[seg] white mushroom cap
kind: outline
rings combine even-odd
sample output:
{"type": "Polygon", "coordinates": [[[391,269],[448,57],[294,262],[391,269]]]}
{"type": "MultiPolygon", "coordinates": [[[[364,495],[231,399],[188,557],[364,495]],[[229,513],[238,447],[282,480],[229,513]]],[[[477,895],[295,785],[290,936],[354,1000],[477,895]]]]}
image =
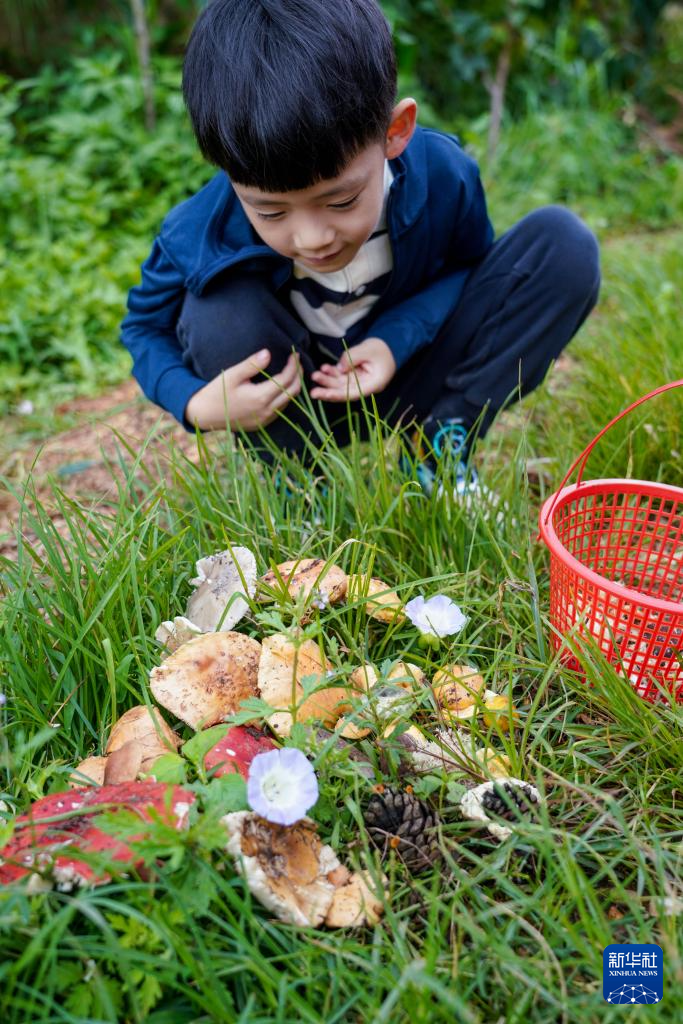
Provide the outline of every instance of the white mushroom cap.
{"type": "Polygon", "coordinates": [[[228,814],[221,819],[228,832],[227,850],[234,859],[252,894],[280,920],[302,926],[319,926],[325,919],[334,898],[335,886],[328,876],[337,871],[342,866],[332,848],[322,844],[316,832],[316,825],[307,817],[291,826],[283,826],[270,823],[253,812],[240,811],[228,814]]]}
{"type": "Polygon", "coordinates": [[[233,596],[246,594],[251,598],[255,596],[257,575],[256,560],[252,551],[245,547],[238,546],[201,559],[196,564],[197,577],[190,582],[197,588],[187,603],[186,618],[204,633],[220,628],[221,633],[232,630],[250,608],[244,596],[233,596]]]}
{"type": "MultiPolygon", "coordinates": [[[[337,686],[329,686],[316,691],[304,699],[303,679],[310,676],[319,676],[321,684],[328,672],[332,670],[331,664],[322,658],[317,644],[311,640],[303,641],[298,647],[281,633],[263,639],[261,656],[258,671],[258,688],[261,698],[273,708],[290,708],[294,700],[297,706],[297,721],[304,722],[318,719],[327,725],[332,725],[349,707],[347,689],[337,686]]],[[[270,727],[281,736],[289,735],[294,720],[289,710],[277,712],[269,718],[270,727]]]]}
{"type": "Polygon", "coordinates": [[[185,643],[194,637],[201,634],[202,630],[196,625],[183,616],[178,616],[171,620],[163,621],[155,633],[155,640],[165,647],[168,653],[172,653],[185,643]]]}
{"type": "Polygon", "coordinates": [[[191,640],[171,655],[159,666],[152,669],[150,675],[151,690],[157,702],[194,729],[217,724],[239,710],[241,701],[257,695],[258,666],[262,647],[256,640],[236,632],[205,633],[191,640]]]}

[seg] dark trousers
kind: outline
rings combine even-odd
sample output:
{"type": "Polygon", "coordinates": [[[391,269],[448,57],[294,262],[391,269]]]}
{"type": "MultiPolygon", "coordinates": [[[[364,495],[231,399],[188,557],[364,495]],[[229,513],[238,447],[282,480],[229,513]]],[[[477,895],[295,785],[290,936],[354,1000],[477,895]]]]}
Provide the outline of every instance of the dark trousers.
{"type": "MultiPolygon", "coordinates": [[[[595,237],[575,215],[563,207],[551,206],[534,210],[495,242],[485,257],[472,271],[456,308],[435,339],[406,362],[383,392],[374,396],[381,416],[391,423],[462,417],[469,427],[480,417],[479,436],[484,434],[501,406],[533,390],[543,379],[549,367],[578,330],[597,300],[600,278],[598,246],[595,237]]],[[[264,347],[273,353],[267,374],[280,371],[293,347],[299,354],[309,388],[311,371],[330,358],[319,353],[302,323],[259,274],[246,272],[219,277],[200,298],[187,294],[177,330],[187,364],[206,381],[264,347]]],[[[300,452],[305,445],[297,431],[279,417],[266,430],[279,447],[300,452]]],[[[340,445],[349,441],[349,425],[345,403],[320,403],[340,445]]],[[[284,411],[286,416],[310,434],[310,422],[291,402],[284,411]]],[[[366,418],[360,416],[356,427],[362,436],[366,418]]],[[[360,408],[358,400],[350,407],[360,408]]]]}

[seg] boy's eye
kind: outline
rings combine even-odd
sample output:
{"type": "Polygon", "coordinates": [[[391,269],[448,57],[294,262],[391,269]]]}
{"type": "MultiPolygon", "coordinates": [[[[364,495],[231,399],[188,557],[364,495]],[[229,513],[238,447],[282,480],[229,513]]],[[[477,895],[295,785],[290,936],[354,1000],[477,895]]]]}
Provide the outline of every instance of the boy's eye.
{"type": "MultiPolygon", "coordinates": [[[[355,205],[361,194],[359,193],[349,199],[339,203],[329,204],[329,208],[336,209],[348,209],[355,205]]],[[[281,219],[284,215],[283,211],[272,213],[264,213],[257,211],[257,216],[261,219],[272,221],[281,219]]]]}
{"type": "Polygon", "coordinates": [[[349,208],[355,204],[359,197],[360,193],[348,200],[338,203],[330,204],[331,208],[338,209],[342,209],[349,208]]]}

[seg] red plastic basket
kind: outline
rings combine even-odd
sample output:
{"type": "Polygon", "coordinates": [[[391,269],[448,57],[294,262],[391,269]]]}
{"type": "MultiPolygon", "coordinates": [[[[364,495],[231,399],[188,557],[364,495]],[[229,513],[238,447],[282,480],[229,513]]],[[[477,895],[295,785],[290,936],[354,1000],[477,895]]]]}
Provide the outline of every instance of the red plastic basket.
{"type": "Polygon", "coordinates": [[[543,505],[540,515],[540,534],[550,551],[550,615],[553,644],[567,666],[581,672],[579,661],[563,640],[571,634],[576,646],[582,635],[591,637],[642,697],[653,701],[661,696],[658,684],[670,691],[678,702],[683,702],[683,488],[633,479],[603,479],[583,482],[586,461],[596,444],[612,426],[647,400],[683,384],[680,379],[656,389],[630,405],[604,427],[571,466],[558,490],[543,505]],[[574,471],[578,470],[576,483],[566,486],[574,471]]]}

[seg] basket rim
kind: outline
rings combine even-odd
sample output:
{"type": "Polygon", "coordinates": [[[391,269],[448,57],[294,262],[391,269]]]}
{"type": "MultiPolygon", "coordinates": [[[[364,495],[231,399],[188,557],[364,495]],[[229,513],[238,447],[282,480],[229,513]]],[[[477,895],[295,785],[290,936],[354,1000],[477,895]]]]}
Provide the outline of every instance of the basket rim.
{"type": "Polygon", "coordinates": [[[602,478],[571,484],[552,494],[544,501],[539,514],[539,533],[551,553],[576,572],[602,589],[614,594],[621,599],[627,599],[642,606],[647,606],[661,612],[666,612],[683,617],[683,602],[677,602],[654,597],[606,578],[594,570],[586,566],[568,551],[558,538],[553,521],[555,514],[565,506],[570,498],[579,493],[583,496],[599,492],[609,485],[613,490],[615,485],[620,485],[621,490],[662,497],[669,495],[683,503],[683,488],[667,484],[657,484],[646,480],[617,478],[602,478]],[[546,523],[546,511],[552,508],[552,514],[546,523]]]}

